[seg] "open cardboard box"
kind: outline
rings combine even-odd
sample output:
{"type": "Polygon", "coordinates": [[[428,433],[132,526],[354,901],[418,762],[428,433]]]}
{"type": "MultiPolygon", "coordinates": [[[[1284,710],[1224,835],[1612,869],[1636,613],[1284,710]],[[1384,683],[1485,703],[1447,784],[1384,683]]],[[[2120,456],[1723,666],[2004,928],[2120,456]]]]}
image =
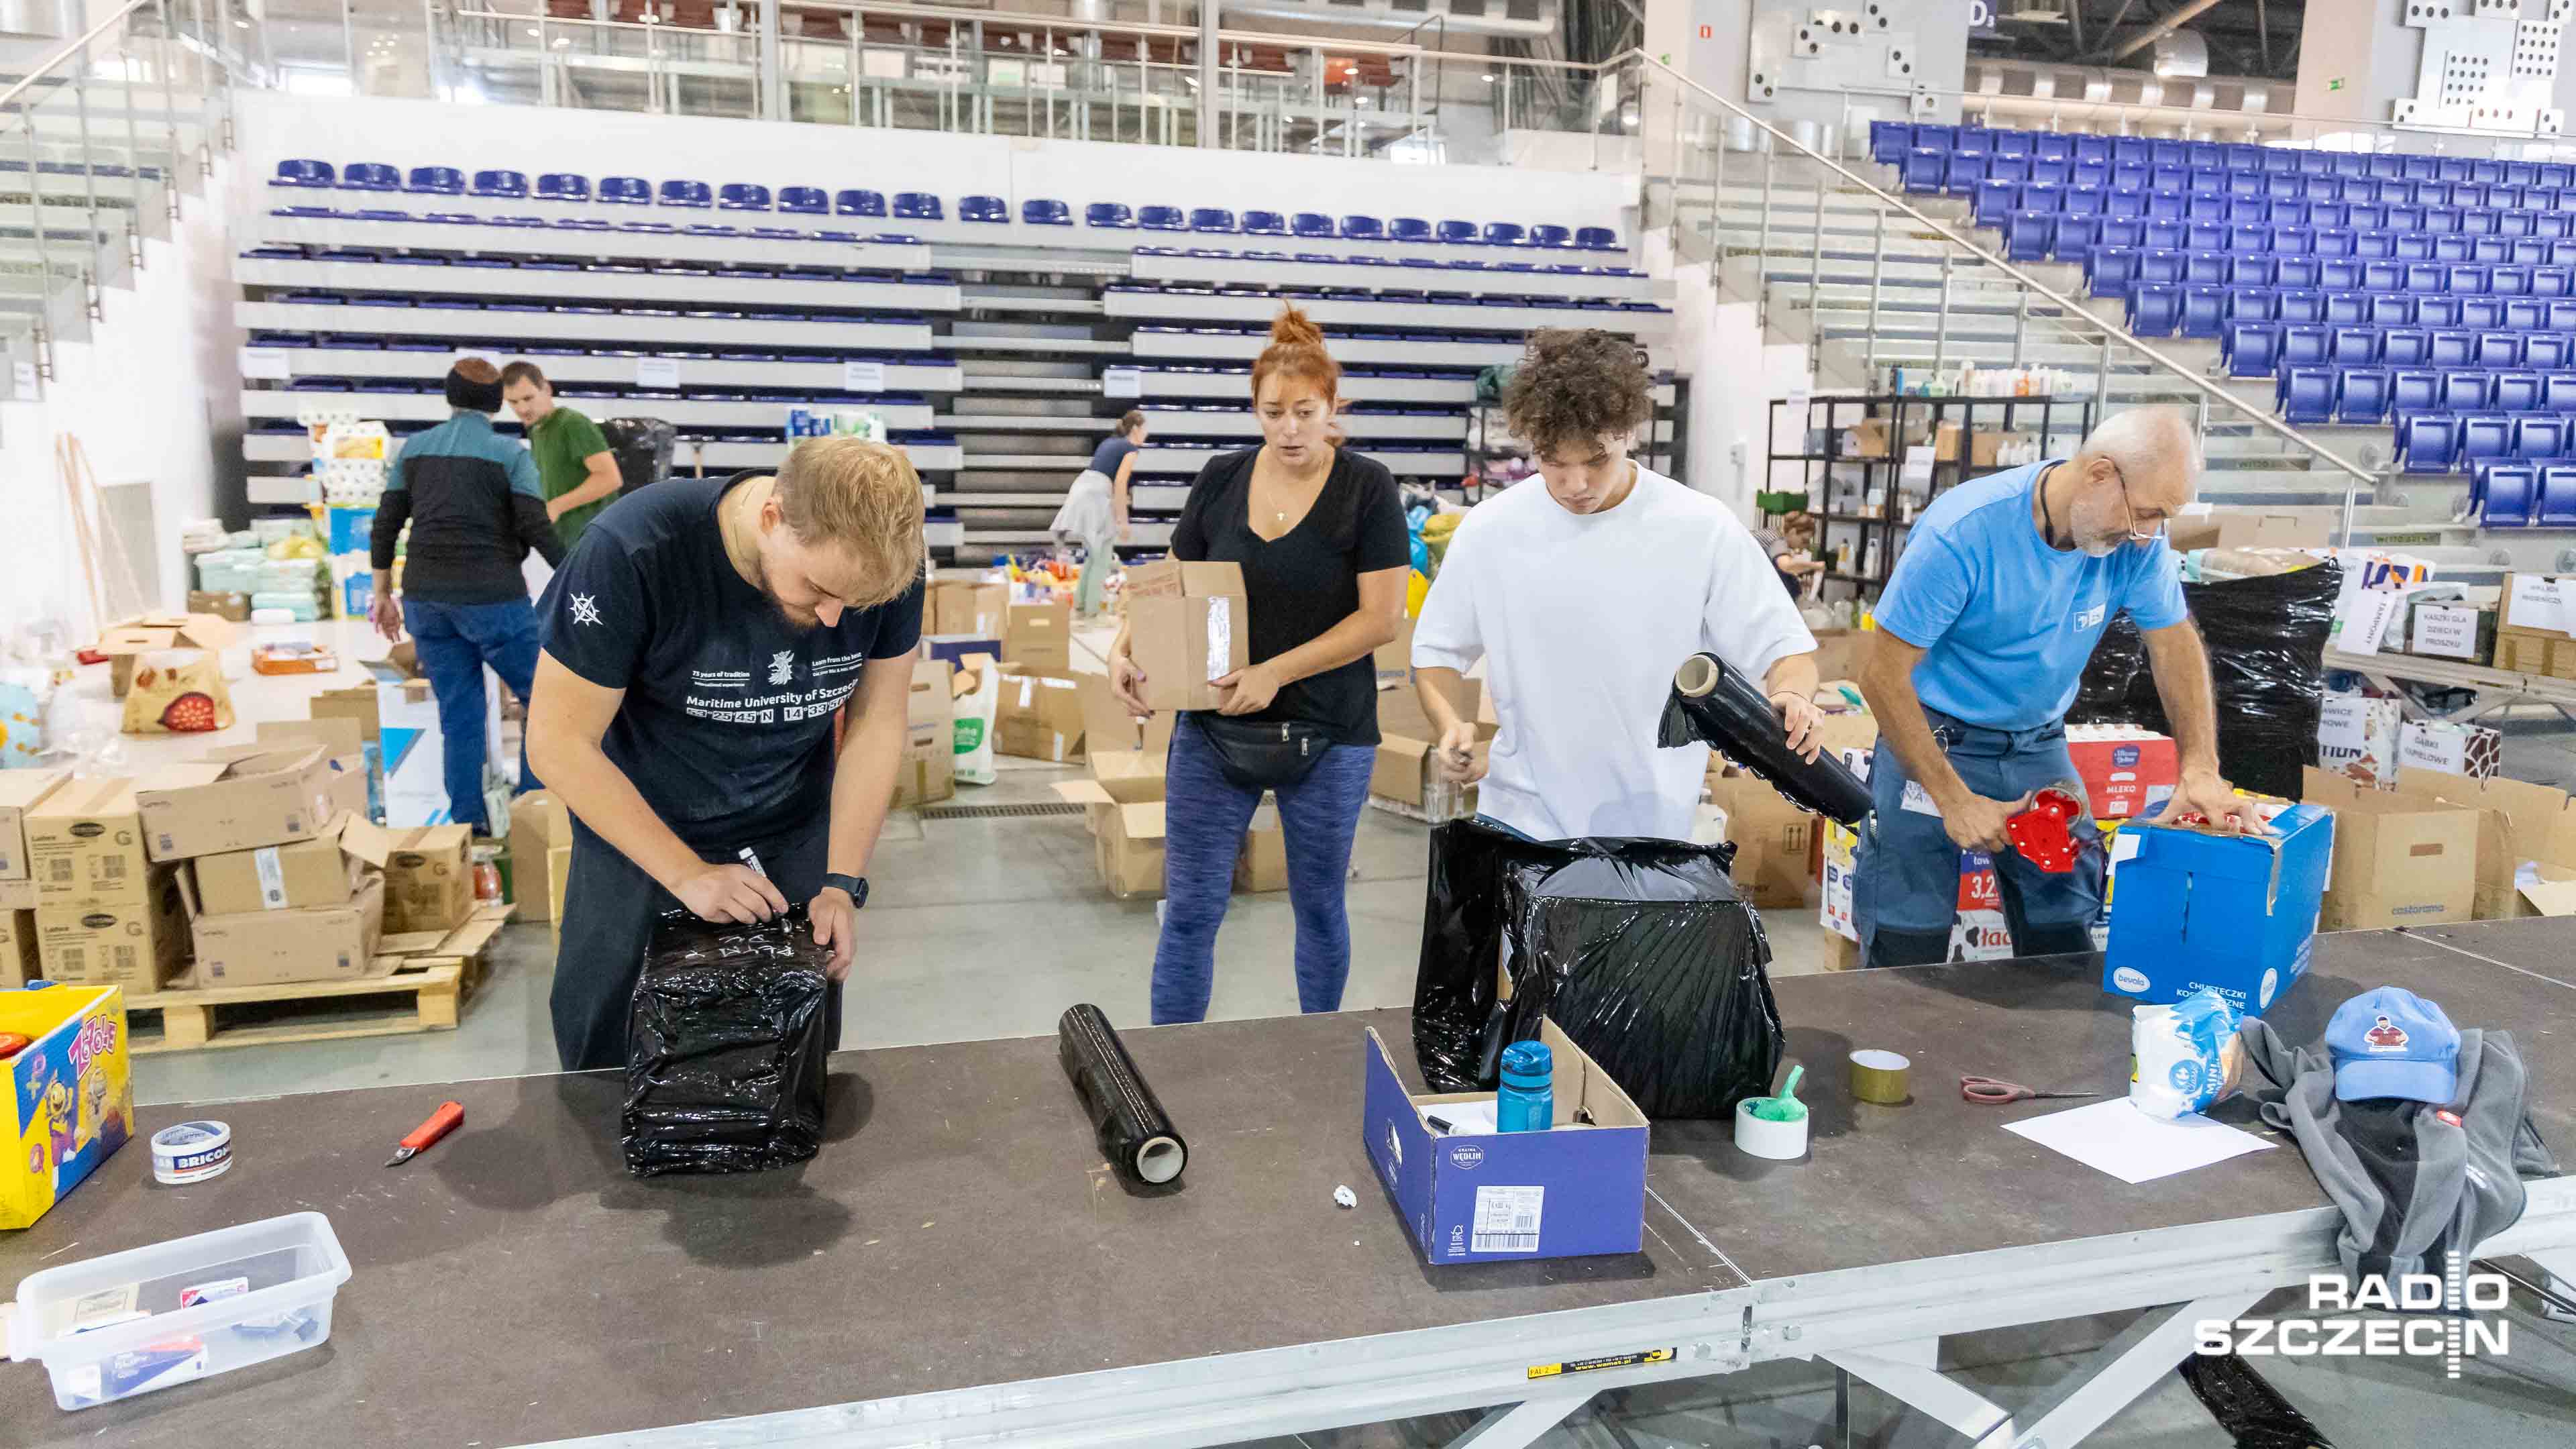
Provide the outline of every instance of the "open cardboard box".
{"type": "Polygon", "coordinates": [[[234,642],[238,632],[233,624],[213,613],[149,614],[103,629],[95,648],[109,658],[113,695],[120,700],[128,693],[137,657],[149,652],[166,649],[199,649],[219,652],[234,642]]]}
{"type": "Polygon", "coordinates": [[[2534,869],[2576,871],[2576,803],[2558,789],[2499,776],[2485,781],[2421,771],[2407,771],[2395,781],[2395,797],[2478,810],[2480,817],[2473,913],[2480,920],[2557,913],[2539,909],[2526,888],[2534,869]]]}
{"type": "Polygon", "coordinates": [[[198,760],[165,765],[137,779],[134,787],[147,853],[156,863],[311,838],[334,817],[332,776],[324,746],[304,740],[216,748],[198,760]]]}
{"type": "MultiPolygon", "coordinates": [[[[2484,822],[2480,811],[2428,796],[2378,790],[2312,767],[2303,769],[2302,799],[2335,812],[2331,874],[2323,903],[2321,929],[2340,930],[2425,925],[2474,919],[2479,877],[2479,849],[2484,822]]],[[[2124,871],[2119,890],[2129,888],[2124,871]]]]}

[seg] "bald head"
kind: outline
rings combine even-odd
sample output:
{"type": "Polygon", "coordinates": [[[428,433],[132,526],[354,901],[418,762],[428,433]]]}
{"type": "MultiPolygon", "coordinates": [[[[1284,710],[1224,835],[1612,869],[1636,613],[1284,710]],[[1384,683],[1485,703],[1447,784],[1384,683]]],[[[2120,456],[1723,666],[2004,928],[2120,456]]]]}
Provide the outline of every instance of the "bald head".
{"type": "Polygon", "coordinates": [[[2189,415],[2177,407],[2145,407],[2121,412],[2104,419],[2086,439],[2075,461],[2080,465],[2097,456],[2109,459],[2125,482],[2130,503],[2141,516],[2171,517],[2195,497],[2200,468],[2200,452],[2189,415]]]}

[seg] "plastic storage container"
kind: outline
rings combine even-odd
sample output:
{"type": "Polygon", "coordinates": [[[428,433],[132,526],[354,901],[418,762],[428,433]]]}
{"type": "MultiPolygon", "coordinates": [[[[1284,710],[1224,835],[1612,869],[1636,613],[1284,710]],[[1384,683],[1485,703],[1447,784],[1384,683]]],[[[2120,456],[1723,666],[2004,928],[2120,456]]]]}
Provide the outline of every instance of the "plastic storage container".
{"type": "Polygon", "coordinates": [[[72,1411],[257,1364],[328,1341],[335,1293],[352,1271],[325,1215],[309,1212],[254,1222],[38,1272],[21,1280],[5,1335],[11,1359],[44,1363],[59,1407],[72,1411]]]}

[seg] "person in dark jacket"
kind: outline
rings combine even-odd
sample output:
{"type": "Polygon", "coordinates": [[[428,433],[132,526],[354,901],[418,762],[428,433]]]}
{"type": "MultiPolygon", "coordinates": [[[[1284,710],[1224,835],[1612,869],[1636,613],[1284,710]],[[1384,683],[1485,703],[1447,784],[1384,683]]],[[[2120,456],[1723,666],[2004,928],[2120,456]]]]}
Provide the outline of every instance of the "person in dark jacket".
{"type": "MultiPolygon", "coordinates": [[[[444,382],[453,417],[409,439],[391,464],[370,539],[373,576],[388,584],[406,523],[410,526],[399,604],[392,588],[380,584],[370,612],[375,626],[390,642],[410,628],[419,661],[437,700],[452,821],[488,834],[482,786],[486,763],[484,668],[488,665],[525,705],[531,691],[539,646],[536,622],[521,566],[530,550],[559,567],[565,552],[549,515],[537,468],[525,447],[494,432],[490,415],[502,407],[501,373],[487,360],[469,357],[454,363],[444,382]]],[[[523,753],[518,789],[538,786],[523,753]]]]}

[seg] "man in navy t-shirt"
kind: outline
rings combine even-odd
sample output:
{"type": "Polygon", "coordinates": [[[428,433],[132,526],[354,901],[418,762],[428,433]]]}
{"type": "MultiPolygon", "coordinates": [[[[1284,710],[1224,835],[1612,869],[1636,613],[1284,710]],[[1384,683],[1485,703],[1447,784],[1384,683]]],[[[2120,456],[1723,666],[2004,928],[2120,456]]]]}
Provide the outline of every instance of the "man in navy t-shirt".
{"type": "Polygon", "coordinates": [[[567,1071],[625,1064],[632,996],[655,917],[681,905],[707,920],[753,922],[807,901],[816,941],[832,946],[828,1033],[838,1043],[841,982],[851,963],[855,914],[868,897],[864,872],[890,804],[906,728],[906,703],[921,630],[923,513],[918,475],[896,448],[844,438],[801,442],[774,475],[671,481],[616,502],[591,522],[537,606],[545,635],[526,727],[530,760],[574,816],[574,838],[551,1003],[559,1055],[567,1071]],[[852,705],[845,732],[834,729],[844,704],[852,705]]]}
{"type": "MultiPolygon", "coordinates": [[[[2177,558],[2164,542],[2165,522],[2194,497],[2199,450],[2186,417],[2171,409],[2140,409],[2106,419],[2070,459],[2026,465],[1951,488],[1918,518],[1877,609],[1875,633],[1859,681],[1881,729],[1872,765],[1873,814],[1855,859],[1854,912],[1868,966],[1921,964],[1946,960],[1963,848],[1992,852],[2017,955],[2090,951],[2090,925],[2103,903],[2101,852],[2085,851],[2073,872],[2046,874],[2011,850],[2004,823],[2043,788],[2077,781],[2064,736],[2064,716],[2109,618],[2126,609],[2139,629],[2181,756],[2181,777],[2166,813],[2203,815],[2230,828],[2263,832],[2259,817],[2220,775],[2207,653],[2183,603],[2177,558]]],[[[2086,840],[2098,835],[2088,814],[2074,828],[2086,840]]]]}

